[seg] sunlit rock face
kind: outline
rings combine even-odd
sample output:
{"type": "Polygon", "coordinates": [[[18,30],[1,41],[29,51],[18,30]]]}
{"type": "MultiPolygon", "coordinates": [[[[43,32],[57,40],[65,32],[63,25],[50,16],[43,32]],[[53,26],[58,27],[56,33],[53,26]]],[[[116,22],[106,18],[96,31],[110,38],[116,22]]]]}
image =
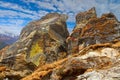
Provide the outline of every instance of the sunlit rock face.
{"type": "Polygon", "coordinates": [[[45,63],[49,63],[63,58],[67,56],[67,45],[65,41],[66,39],[69,35],[66,24],[67,16],[67,15],[55,13],[50,13],[40,19],[41,20],[34,21],[30,23],[24,28],[23,29],[20,35],[20,37],[18,41],[9,48],[4,56],[5,56],[4,58],[14,55],[14,56],[18,54],[22,53],[26,55],[26,58],[28,62],[32,62],[37,65],[41,65],[45,63]]]}
{"type": "Polygon", "coordinates": [[[89,10],[84,12],[78,13],[76,17],[76,25],[72,33],[68,38],[67,40],[69,44],[68,48],[70,53],[75,53],[80,50],[84,47],[95,44],[110,42],[116,39],[119,39],[120,33],[120,24],[118,20],[116,18],[112,13],[104,14],[99,18],[97,18],[95,8],[93,8],[89,10]]]}
{"type": "MultiPolygon", "coordinates": [[[[64,58],[68,55],[67,52],[67,46],[66,39],[69,35],[69,33],[67,29],[66,21],[68,16],[63,14],[54,13],[50,13],[43,17],[39,20],[31,22],[25,27],[23,29],[21,32],[20,36],[17,42],[16,42],[8,48],[2,56],[1,58],[2,63],[0,63],[0,65],[5,65],[10,69],[9,73],[11,73],[11,69],[14,72],[19,74],[19,77],[23,77],[31,73],[38,65],[41,66],[47,63],[50,63],[64,58]],[[22,68],[23,73],[19,72],[22,68]],[[25,70],[25,74],[24,72],[25,70]],[[28,67],[29,66],[31,67],[28,67]]],[[[17,76],[14,73],[10,75],[13,76],[17,76]]]]}

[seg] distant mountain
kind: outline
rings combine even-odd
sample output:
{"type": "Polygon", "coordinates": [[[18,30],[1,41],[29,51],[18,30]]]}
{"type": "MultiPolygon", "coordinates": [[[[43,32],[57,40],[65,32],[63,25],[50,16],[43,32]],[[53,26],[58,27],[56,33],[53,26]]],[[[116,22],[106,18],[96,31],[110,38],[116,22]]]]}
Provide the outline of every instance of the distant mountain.
{"type": "Polygon", "coordinates": [[[12,33],[5,31],[0,28],[0,49],[4,48],[4,47],[13,43],[18,39],[18,35],[16,35],[12,33]]]}
{"type": "Polygon", "coordinates": [[[0,34],[0,42],[5,42],[7,44],[11,44],[17,40],[18,38],[18,36],[13,36],[4,34],[0,34]]]}

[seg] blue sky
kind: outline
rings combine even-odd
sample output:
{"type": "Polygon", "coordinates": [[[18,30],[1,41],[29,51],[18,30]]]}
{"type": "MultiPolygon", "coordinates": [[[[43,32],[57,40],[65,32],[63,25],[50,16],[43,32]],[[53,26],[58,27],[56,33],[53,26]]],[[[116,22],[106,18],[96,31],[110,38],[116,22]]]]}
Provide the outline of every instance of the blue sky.
{"type": "Polygon", "coordinates": [[[0,31],[4,31],[13,33],[18,35],[23,27],[28,23],[33,20],[35,20],[39,19],[43,16],[48,13],[54,12],[63,13],[61,14],[66,14],[70,17],[69,18],[67,21],[69,31],[71,31],[75,24],[75,15],[79,12],[85,11],[93,7],[96,7],[96,9],[98,17],[102,15],[100,14],[106,13],[113,12],[120,21],[120,0],[0,0],[0,31]]]}

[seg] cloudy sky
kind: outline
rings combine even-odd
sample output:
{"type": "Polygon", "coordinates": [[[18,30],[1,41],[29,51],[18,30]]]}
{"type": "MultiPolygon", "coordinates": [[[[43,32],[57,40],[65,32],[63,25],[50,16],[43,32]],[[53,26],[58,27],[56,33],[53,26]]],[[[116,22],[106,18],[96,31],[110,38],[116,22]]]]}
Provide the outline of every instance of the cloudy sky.
{"type": "Polygon", "coordinates": [[[69,31],[70,30],[74,27],[75,23],[75,15],[79,12],[85,11],[93,7],[96,7],[96,12],[97,10],[98,17],[102,14],[104,13],[113,12],[120,21],[120,0],[0,0],[0,31],[7,31],[15,34],[19,34],[22,28],[28,23],[33,20],[35,20],[39,19],[43,16],[48,13],[55,12],[66,14],[70,17],[69,18],[67,21],[69,31]]]}

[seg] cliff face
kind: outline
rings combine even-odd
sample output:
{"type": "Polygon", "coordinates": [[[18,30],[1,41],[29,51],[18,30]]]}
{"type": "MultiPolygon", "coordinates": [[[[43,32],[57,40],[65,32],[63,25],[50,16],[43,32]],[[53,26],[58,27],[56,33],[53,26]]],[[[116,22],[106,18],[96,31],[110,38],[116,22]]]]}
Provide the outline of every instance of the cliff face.
{"type": "Polygon", "coordinates": [[[120,67],[119,69],[120,63],[119,64],[120,56],[120,23],[112,13],[104,14],[99,18],[97,18],[95,8],[93,8],[89,10],[84,12],[78,13],[76,17],[76,25],[71,35],[68,33],[66,25],[67,16],[62,14],[52,13],[46,15],[39,20],[30,23],[24,28],[23,29],[21,33],[18,41],[12,45],[10,47],[3,55],[2,53],[2,59],[0,63],[0,78],[3,79],[7,78],[10,79],[15,79],[17,80],[23,78],[22,80],[84,80],[82,79],[89,80],[119,80],[120,78],[120,67]],[[26,75],[31,74],[28,76],[26,75]]]}

